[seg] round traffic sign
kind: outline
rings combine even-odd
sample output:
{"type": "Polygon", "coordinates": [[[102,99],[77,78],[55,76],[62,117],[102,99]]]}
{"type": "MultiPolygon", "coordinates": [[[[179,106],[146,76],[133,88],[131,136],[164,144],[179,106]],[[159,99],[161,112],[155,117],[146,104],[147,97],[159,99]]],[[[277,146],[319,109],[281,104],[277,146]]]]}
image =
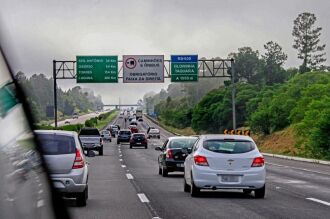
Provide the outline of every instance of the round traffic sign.
{"type": "Polygon", "coordinates": [[[137,63],[135,59],[133,58],[128,58],[127,60],[126,58],[125,65],[126,67],[130,69],[131,69],[135,68],[137,63]]]}

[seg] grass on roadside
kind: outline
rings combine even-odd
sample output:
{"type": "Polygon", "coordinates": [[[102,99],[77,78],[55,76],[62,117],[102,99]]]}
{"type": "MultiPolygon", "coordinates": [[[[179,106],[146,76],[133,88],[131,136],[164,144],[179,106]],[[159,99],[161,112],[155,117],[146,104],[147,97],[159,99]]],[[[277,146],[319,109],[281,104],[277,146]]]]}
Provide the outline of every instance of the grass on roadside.
{"type": "Polygon", "coordinates": [[[118,112],[119,111],[113,111],[109,116],[102,120],[98,120],[98,122],[96,126],[95,127],[100,130],[104,128],[117,116],[118,112]]]}

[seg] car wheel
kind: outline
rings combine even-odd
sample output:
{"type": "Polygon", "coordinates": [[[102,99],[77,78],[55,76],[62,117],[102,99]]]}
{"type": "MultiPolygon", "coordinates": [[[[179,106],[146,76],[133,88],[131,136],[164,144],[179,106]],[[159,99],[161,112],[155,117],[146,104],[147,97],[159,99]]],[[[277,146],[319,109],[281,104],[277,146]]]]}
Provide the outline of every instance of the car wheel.
{"type": "Polygon", "coordinates": [[[160,136],[158,136],[158,139],[160,139],[160,136]]]}
{"type": "Polygon", "coordinates": [[[77,206],[86,206],[87,201],[88,197],[88,187],[86,187],[86,190],[85,188],[84,192],[78,194],[76,198],[76,202],[77,206]]]}
{"type": "Polygon", "coordinates": [[[130,145],[130,149],[134,148],[132,147],[134,146],[130,145]]]}
{"type": "Polygon", "coordinates": [[[191,175],[191,180],[190,193],[192,197],[198,197],[200,194],[200,190],[199,188],[195,186],[192,176],[191,175]]]}
{"type": "Polygon", "coordinates": [[[147,147],[149,146],[145,146],[145,149],[149,148],[147,147]]]}
{"type": "Polygon", "coordinates": [[[254,190],[255,196],[255,198],[260,199],[265,197],[265,184],[262,188],[254,190]]]}
{"type": "Polygon", "coordinates": [[[99,150],[99,155],[102,156],[103,156],[103,145],[99,150]]]}
{"type": "Polygon", "coordinates": [[[184,180],[184,192],[190,192],[190,187],[186,182],[185,176],[183,182],[184,180]]]}
{"type": "Polygon", "coordinates": [[[159,170],[158,174],[161,175],[162,175],[162,170],[159,166],[159,170]]]}
{"type": "Polygon", "coordinates": [[[117,144],[120,144],[120,141],[117,141],[117,144]]]}
{"type": "Polygon", "coordinates": [[[162,171],[162,175],[163,177],[167,177],[168,176],[168,172],[166,168],[165,170],[163,166],[162,171]]]}
{"type": "Polygon", "coordinates": [[[111,138],[109,141],[110,142],[112,142],[111,138]]]}

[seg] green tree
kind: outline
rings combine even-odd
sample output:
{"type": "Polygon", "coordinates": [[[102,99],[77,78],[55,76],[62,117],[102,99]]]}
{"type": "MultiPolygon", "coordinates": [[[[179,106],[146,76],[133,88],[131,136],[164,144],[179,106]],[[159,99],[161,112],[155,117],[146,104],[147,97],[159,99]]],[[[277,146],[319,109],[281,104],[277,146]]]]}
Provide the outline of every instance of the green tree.
{"type": "Polygon", "coordinates": [[[239,48],[237,53],[231,53],[227,56],[230,58],[234,58],[235,62],[235,71],[237,76],[240,80],[244,80],[248,82],[249,83],[259,83],[260,80],[257,75],[258,75],[258,71],[260,62],[259,57],[259,53],[258,51],[254,51],[251,47],[241,47],[243,48],[239,48]]]}
{"type": "Polygon", "coordinates": [[[287,59],[287,55],[282,51],[282,47],[278,44],[276,42],[270,41],[265,44],[264,47],[266,51],[264,55],[262,55],[262,73],[261,73],[265,84],[267,85],[271,85],[277,83],[282,83],[285,81],[286,77],[285,73],[286,73],[282,66],[284,66],[283,65],[287,59]]]}
{"type": "Polygon", "coordinates": [[[305,12],[298,15],[298,16],[294,21],[294,25],[292,33],[294,40],[293,48],[298,49],[298,58],[304,60],[300,68],[301,73],[309,71],[311,69],[317,69],[322,66],[319,65],[326,61],[325,54],[324,50],[326,45],[324,44],[320,45],[320,38],[322,27],[315,27],[315,23],[317,19],[315,15],[311,13],[305,12]]]}

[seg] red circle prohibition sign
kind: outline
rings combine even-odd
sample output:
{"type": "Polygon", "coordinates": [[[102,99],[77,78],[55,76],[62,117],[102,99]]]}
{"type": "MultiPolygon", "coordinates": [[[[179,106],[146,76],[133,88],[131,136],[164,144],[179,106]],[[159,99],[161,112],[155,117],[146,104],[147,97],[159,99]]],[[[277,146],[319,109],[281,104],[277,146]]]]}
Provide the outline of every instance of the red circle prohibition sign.
{"type": "Polygon", "coordinates": [[[135,59],[133,58],[128,58],[127,60],[126,58],[125,65],[126,67],[130,69],[131,69],[135,68],[137,63],[135,59]]]}

